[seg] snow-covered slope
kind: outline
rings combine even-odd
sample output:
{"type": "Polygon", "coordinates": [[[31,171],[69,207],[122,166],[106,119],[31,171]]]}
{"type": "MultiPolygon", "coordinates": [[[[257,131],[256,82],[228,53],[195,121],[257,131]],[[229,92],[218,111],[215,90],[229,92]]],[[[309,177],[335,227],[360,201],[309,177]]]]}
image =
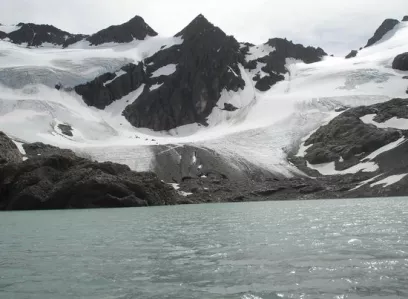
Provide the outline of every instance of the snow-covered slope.
{"type": "MultiPolygon", "coordinates": [[[[401,73],[390,68],[394,56],[408,51],[408,22],[403,22],[376,44],[360,51],[357,57],[348,60],[338,57],[327,57],[321,62],[307,64],[291,59],[287,59],[285,80],[278,83],[266,92],[261,92],[254,87],[254,71],[239,67],[246,87],[236,92],[224,90],[218,103],[207,119],[208,125],[190,124],[165,132],[157,132],[147,129],[133,127],[122,114],[123,110],[143,92],[144,84],[137,90],[101,110],[86,105],[80,96],[70,89],[79,84],[85,83],[106,72],[118,72],[125,64],[139,62],[164,48],[183,43],[183,38],[148,37],[144,40],[123,44],[106,44],[96,47],[80,42],[66,49],[47,47],[30,49],[0,40],[0,130],[17,139],[26,142],[40,141],[58,146],[72,148],[89,153],[96,159],[102,161],[108,160],[127,164],[135,170],[150,170],[157,154],[154,147],[168,145],[169,149],[186,144],[213,150],[235,165],[242,160],[270,171],[289,176],[299,171],[286,160],[286,155],[300,144],[302,138],[338,114],[335,110],[340,107],[374,104],[405,95],[406,86],[401,73]],[[73,137],[64,135],[58,127],[59,123],[72,126],[73,137]],[[226,102],[239,109],[233,111],[221,110],[226,102]],[[55,84],[62,84],[66,89],[55,89],[55,84]]],[[[267,46],[252,47],[247,59],[253,60],[274,50],[267,46]]],[[[175,65],[159,71],[156,75],[166,76],[175,71],[175,65]]],[[[159,89],[155,85],[151,90],[159,89]]]]}

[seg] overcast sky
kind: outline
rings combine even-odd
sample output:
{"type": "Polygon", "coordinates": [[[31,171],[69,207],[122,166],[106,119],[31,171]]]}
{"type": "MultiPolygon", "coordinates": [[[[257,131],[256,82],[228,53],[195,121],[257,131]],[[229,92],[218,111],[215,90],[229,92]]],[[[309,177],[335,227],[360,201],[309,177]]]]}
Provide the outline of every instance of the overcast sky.
{"type": "Polygon", "coordinates": [[[364,45],[385,18],[395,18],[400,20],[404,14],[408,14],[408,0],[250,0],[62,0],[0,0],[1,5],[0,14],[0,23],[7,24],[22,22],[47,23],[74,33],[92,33],[110,25],[123,23],[136,15],[142,16],[149,25],[162,35],[173,35],[179,31],[200,13],[204,14],[211,22],[220,27],[227,33],[233,35],[240,41],[246,41],[254,43],[262,43],[273,37],[286,37],[294,41],[308,45],[320,46],[330,54],[344,54],[350,50],[364,45]]]}

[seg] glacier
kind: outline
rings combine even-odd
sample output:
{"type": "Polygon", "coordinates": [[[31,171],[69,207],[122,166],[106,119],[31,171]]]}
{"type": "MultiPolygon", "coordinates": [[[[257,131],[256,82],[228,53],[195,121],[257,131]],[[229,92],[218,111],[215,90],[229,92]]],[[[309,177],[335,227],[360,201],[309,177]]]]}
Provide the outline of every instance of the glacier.
{"type": "MultiPolygon", "coordinates": [[[[0,40],[0,129],[17,142],[42,142],[88,154],[98,161],[111,161],[126,164],[133,170],[142,171],[152,170],[157,154],[156,148],[165,146],[169,152],[186,145],[214,151],[237,169],[245,168],[249,164],[286,177],[302,172],[287,160],[287,153],[301,151],[297,154],[302,156],[302,143],[305,137],[337,115],[336,109],[340,107],[353,107],[378,103],[395,98],[406,96],[406,85],[401,77],[404,72],[391,69],[392,60],[399,54],[408,51],[408,22],[402,22],[373,46],[362,49],[355,58],[346,60],[342,57],[325,57],[323,61],[310,64],[288,59],[285,80],[277,83],[269,91],[261,92],[254,87],[253,76],[262,70],[259,62],[257,69],[250,71],[240,66],[241,74],[245,82],[245,88],[237,92],[224,90],[218,103],[208,118],[208,127],[197,124],[186,125],[169,131],[157,132],[147,129],[133,127],[122,114],[123,110],[142,93],[144,86],[101,110],[87,106],[79,95],[69,88],[89,81],[106,72],[118,72],[125,64],[139,62],[164,48],[183,43],[182,38],[157,36],[125,44],[108,44],[93,46],[83,41],[63,49],[48,44],[34,49],[0,40]],[[72,127],[73,137],[63,135],[57,126],[65,123],[72,127]],[[220,109],[224,103],[230,103],[239,109],[233,112],[227,112],[220,109]],[[64,90],[56,90],[54,85],[62,83],[64,90]]],[[[275,49],[262,45],[252,47],[248,59],[264,56],[275,49]]],[[[168,65],[158,70],[155,76],[165,76],[177,70],[175,65],[168,65]]],[[[151,90],[160,87],[154,85],[151,90]]]]}

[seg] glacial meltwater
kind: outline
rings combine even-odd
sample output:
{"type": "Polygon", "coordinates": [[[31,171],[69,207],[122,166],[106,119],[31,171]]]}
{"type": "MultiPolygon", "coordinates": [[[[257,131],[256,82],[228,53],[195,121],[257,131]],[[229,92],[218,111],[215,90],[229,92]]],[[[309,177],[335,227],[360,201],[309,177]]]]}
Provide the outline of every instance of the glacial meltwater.
{"type": "Polygon", "coordinates": [[[145,299],[203,299],[337,298],[408,298],[408,198],[385,198],[379,199],[271,202],[231,204],[217,204],[126,209],[7,212],[0,213],[0,299],[61,299],[69,298],[124,299],[138,298],[145,299]]]}

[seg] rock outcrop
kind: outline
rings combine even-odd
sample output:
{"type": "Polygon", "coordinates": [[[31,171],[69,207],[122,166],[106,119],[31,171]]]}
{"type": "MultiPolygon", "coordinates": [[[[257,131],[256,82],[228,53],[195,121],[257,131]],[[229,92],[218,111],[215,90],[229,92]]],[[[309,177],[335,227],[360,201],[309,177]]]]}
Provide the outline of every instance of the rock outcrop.
{"type": "Polygon", "coordinates": [[[146,88],[139,98],[125,109],[123,114],[134,127],[146,127],[157,131],[168,130],[184,125],[194,123],[200,123],[206,126],[206,119],[218,102],[222,90],[237,91],[244,88],[245,83],[241,76],[239,65],[244,63],[244,57],[240,51],[238,42],[231,36],[227,36],[222,30],[212,24],[200,14],[189,25],[175,36],[183,38],[183,43],[162,50],[145,60],[146,71],[159,87],[153,90],[146,88]],[[166,67],[174,67],[173,73],[152,78],[154,72],[166,67]]]}
{"type": "MultiPolygon", "coordinates": [[[[287,59],[289,58],[302,61],[308,64],[320,61],[323,57],[327,55],[321,48],[305,47],[299,44],[295,44],[287,39],[273,38],[263,45],[272,49],[269,53],[265,53],[259,57],[246,61],[245,68],[251,70],[255,70],[258,64],[262,64],[261,71],[267,74],[262,77],[257,73],[253,78],[256,83],[255,87],[261,91],[268,91],[274,84],[285,79],[283,75],[289,71],[286,69],[287,59]]],[[[241,50],[246,56],[254,45],[246,43],[241,48],[241,50]]]]}
{"type": "Polygon", "coordinates": [[[379,41],[389,32],[397,25],[399,24],[399,21],[395,19],[386,19],[380,26],[376,31],[373,36],[368,41],[365,47],[367,47],[371,46],[379,41]]]}
{"type": "Polygon", "coordinates": [[[173,189],[169,185],[162,183],[154,173],[137,173],[130,170],[128,166],[108,162],[100,163],[76,156],[72,151],[58,148],[40,143],[24,145],[29,160],[22,162],[18,150],[7,136],[1,133],[0,138],[1,158],[4,163],[0,165],[0,210],[58,209],[75,208],[97,208],[120,207],[132,207],[175,204],[177,200],[173,189]]]}
{"type": "Polygon", "coordinates": [[[6,135],[2,132],[0,132],[0,166],[7,163],[17,163],[22,161],[22,156],[20,152],[14,142],[6,135]]]}
{"type": "Polygon", "coordinates": [[[404,16],[402,20],[404,22],[408,21],[408,16],[404,16]]]}
{"type": "Polygon", "coordinates": [[[85,103],[90,106],[93,106],[99,109],[103,109],[110,104],[137,89],[144,83],[147,81],[143,63],[136,64],[128,64],[116,73],[106,73],[96,78],[92,81],[75,87],[75,92],[81,95],[85,103]]]}
{"type": "Polygon", "coordinates": [[[366,115],[375,115],[372,121],[382,123],[394,117],[408,119],[408,99],[394,99],[388,102],[367,106],[363,106],[349,109],[335,118],[326,125],[321,127],[304,142],[305,146],[310,146],[306,152],[305,159],[312,164],[318,164],[332,162],[336,162],[336,169],[340,170],[354,165],[363,160],[367,156],[380,148],[408,135],[408,131],[395,128],[381,128],[371,124],[365,123],[360,119],[366,115]]]}
{"type": "Polygon", "coordinates": [[[349,54],[344,57],[347,59],[353,58],[357,56],[358,52],[357,50],[352,50],[349,54]]]}
{"type": "Polygon", "coordinates": [[[130,42],[134,40],[143,40],[149,36],[156,36],[157,34],[144,20],[141,16],[136,16],[124,24],[119,25],[111,26],[96,33],[90,36],[85,40],[89,41],[92,45],[98,45],[112,42],[115,43],[126,43],[130,42]]]}
{"type": "Polygon", "coordinates": [[[408,71],[408,51],[407,53],[403,53],[395,57],[392,64],[392,68],[395,69],[403,71],[408,71]]]}

